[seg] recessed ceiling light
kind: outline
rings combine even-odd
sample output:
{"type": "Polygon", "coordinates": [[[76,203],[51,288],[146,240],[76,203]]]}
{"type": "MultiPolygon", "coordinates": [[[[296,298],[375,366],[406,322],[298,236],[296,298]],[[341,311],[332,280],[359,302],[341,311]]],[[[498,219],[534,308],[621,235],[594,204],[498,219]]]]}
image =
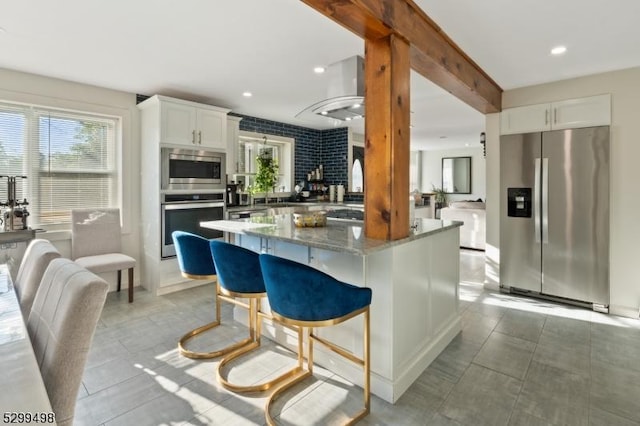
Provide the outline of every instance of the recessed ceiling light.
{"type": "Polygon", "coordinates": [[[322,110],[321,115],[326,115],[329,113],[327,111],[323,111],[322,110]]]}
{"type": "Polygon", "coordinates": [[[351,117],[346,117],[345,120],[347,121],[351,121],[351,117]]]}
{"type": "Polygon", "coordinates": [[[567,49],[565,46],[557,46],[551,49],[551,54],[554,55],[561,55],[565,53],[567,49]]]}
{"type": "Polygon", "coordinates": [[[318,66],[314,68],[314,72],[318,74],[320,74],[324,73],[326,69],[324,67],[318,66]]]}
{"type": "Polygon", "coordinates": [[[353,108],[355,109],[360,108],[361,104],[360,103],[356,103],[352,105],[352,109],[353,108]]]}
{"type": "Polygon", "coordinates": [[[252,97],[252,93],[247,91],[245,93],[244,91],[242,95],[245,97],[252,97]]]}

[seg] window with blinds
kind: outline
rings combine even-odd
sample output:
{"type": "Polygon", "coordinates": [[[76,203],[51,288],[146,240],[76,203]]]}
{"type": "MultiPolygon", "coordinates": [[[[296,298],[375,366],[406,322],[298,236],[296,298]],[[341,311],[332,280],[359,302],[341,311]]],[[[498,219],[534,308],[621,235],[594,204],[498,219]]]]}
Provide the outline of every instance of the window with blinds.
{"type": "MultiPolygon", "coordinates": [[[[0,103],[0,176],[26,176],[26,179],[17,179],[16,199],[27,199],[29,204],[31,227],[70,223],[70,209],[88,207],[116,207],[118,202],[117,185],[118,175],[116,155],[118,119],[114,118],[31,106],[0,103]]],[[[6,177],[0,180],[0,202],[7,202],[6,177]]]]}

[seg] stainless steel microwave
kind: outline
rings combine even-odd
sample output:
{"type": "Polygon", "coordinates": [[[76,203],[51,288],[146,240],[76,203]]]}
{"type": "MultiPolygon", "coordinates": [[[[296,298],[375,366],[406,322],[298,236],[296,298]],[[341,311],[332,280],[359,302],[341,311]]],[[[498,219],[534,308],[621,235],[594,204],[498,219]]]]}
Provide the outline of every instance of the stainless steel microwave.
{"type": "Polygon", "coordinates": [[[226,182],[225,169],[225,153],[213,151],[181,149],[179,148],[161,148],[161,189],[166,190],[192,190],[225,189],[226,182]]]}

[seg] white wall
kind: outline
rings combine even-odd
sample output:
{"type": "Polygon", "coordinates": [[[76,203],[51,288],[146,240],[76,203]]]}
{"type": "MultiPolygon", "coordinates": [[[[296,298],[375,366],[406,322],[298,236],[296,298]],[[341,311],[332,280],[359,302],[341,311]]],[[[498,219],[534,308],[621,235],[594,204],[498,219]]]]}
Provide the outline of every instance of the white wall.
{"type": "MultiPolygon", "coordinates": [[[[504,108],[610,93],[612,97],[610,209],[610,284],[611,288],[610,313],[638,318],[640,306],[640,276],[638,268],[638,245],[640,241],[640,191],[638,187],[640,180],[640,68],[623,70],[506,91],[502,94],[502,104],[504,108]]],[[[495,114],[487,116],[486,122],[488,167],[491,173],[487,175],[488,200],[487,211],[487,242],[497,254],[499,247],[499,205],[497,198],[499,187],[499,118],[495,114]]],[[[487,272],[496,267],[488,259],[487,272]]]]}
{"type": "MultiPolygon", "coordinates": [[[[33,104],[51,107],[104,114],[121,117],[122,126],[122,149],[121,162],[122,184],[120,190],[123,226],[122,244],[124,253],[140,260],[140,182],[139,171],[140,167],[139,118],[135,94],[126,93],[83,84],[4,69],[0,68],[0,100],[33,104]]],[[[70,231],[56,232],[38,233],[37,237],[52,240],[63,256],[70,257],[70,231]]],[[[115,273],[102,276],[115,287],[115,273]]],[[[136,282],[140,281],[136,269],[136,282]]]]}
{"type": "Polygon", "coordinates": [[[472,174],[471,185],[471,194],[448,194],[448,201],[465,200],[475,200],[479,198],[486,199],[486,161],[483,155],[483,150],[481,146],[480,147],[443,150],[421,151],[422,173],[420,192],[431,192],[434,185],[437,187],[442,187],[442,157],[472,157],[471,162],[471,170],[472,174]]]}

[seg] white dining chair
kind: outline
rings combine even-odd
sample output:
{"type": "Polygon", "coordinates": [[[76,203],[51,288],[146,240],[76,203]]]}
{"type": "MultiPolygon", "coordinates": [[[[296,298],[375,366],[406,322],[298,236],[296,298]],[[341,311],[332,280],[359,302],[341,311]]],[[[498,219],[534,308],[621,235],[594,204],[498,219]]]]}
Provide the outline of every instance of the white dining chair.
{"type": "Polygon", "coordinates": [[[128,270],[128,295],[129,303],[133,302],[133,286],[134,268],[137,262],[134,258],[122,253],[121,242],[120,209],[115,208],[91,208],[87,209],[72,209],[72,258],[80,265],[97,274],[117,271],[117,291],[121,290],[121,270],[128,270]]]}

